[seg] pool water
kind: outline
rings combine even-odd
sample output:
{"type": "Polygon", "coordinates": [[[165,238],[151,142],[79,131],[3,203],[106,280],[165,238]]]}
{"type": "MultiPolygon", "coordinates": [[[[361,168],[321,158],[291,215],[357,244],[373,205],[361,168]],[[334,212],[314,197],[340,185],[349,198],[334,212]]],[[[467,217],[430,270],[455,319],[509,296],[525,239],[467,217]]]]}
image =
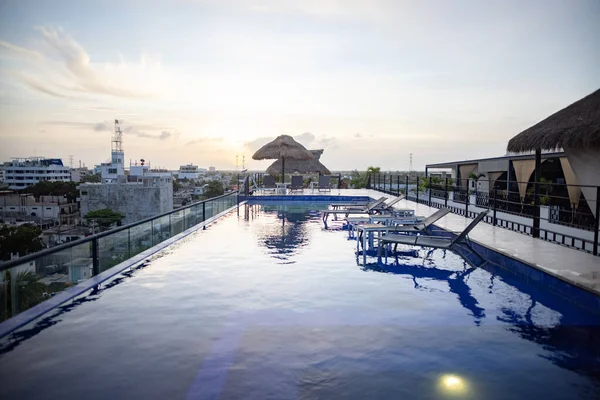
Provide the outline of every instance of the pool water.
{"type": "Polygon", "coordinates": [[[506,399],[541,398],[545,399],[600,398],[600,318],[508,272],[488,266],[481,268],[470,266],[452,252],[408,249],[379,263],[371,256],[366,266],[358,265],[356,246],[343,229],[324,229],[319,213],[324,204],[296,205],[250,204],[241,207],[203,231],[197,231],[151,259],[144,266],[118,278],[99,291],[60,308],[0,342],[0,399],[110,398],[147,399],[362,399],[373,398],[440,399],[449,398],[506,399]]]}

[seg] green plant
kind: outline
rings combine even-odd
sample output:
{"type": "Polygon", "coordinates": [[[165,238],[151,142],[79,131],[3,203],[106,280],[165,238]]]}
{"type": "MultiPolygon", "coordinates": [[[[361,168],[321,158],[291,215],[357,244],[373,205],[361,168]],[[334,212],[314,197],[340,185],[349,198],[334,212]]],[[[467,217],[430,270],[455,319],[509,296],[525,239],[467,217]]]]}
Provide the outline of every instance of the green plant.
{"type": "Polygon", "coordinates": [[[95,210],[87,213],[84,217],[85,220],[94,224],[97,224],[101,229],[106,230],[114,224],[119,224],[125,217],[123,213],[115,212],[110,209],[106,208],[106,209],[95,210]]]}
{"type": "Polygon", "coordinates": [[[16,253],[20,256],[42,250],[44,246],[41,236],[42,231],[38,226],[31,224],[23,224],[25,225],[15,226],[2,225],[0,228],[0,260],[10,260],[12,254],[16,253]]]}
{"type": "Polygon", "coordinates": [[[208,183],[208,184],[206,189],[204,193],[205,198],[210,198],[219,196],[224,194],[224,188],[222,182],[217,180],[213,180],[208,183]]]}

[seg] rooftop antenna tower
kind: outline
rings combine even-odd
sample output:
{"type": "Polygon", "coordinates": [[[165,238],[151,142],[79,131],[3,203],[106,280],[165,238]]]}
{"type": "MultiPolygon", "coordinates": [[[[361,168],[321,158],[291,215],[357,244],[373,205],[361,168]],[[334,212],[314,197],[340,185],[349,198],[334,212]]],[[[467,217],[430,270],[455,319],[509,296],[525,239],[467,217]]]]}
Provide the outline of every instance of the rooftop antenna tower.
{"type": "Polygon", "coordinates": [[[237,172],[238,168],[238,164],[239,165],[238,161],[238,157],[240,156],[236,155],[236,168],[235,168],[237,172]]]}
{"type": "Polygon", "coordinates": [[[73,155],[69,155],[69,164],[70,168],[73,168],[73,160],[74,156],[73,155]]]}
{"type": "Polygon", "coordinates": [[[409,164],[409,174],[412,174],[413,168],[413,153],[410,153],[409,164]]]}
{"type": "Polygon", "coordinates": [[[243,154],[242,159],[242,170],[245,170],[245,157],[243,154]]]}
{"type": "Polygon", "coordinates": [[[116,118],[115,121],[115,133],[112,139],[111,144],[111,150],[114,152],[123,152],[122,143],[122,133],[119,122],[116,118]]]}

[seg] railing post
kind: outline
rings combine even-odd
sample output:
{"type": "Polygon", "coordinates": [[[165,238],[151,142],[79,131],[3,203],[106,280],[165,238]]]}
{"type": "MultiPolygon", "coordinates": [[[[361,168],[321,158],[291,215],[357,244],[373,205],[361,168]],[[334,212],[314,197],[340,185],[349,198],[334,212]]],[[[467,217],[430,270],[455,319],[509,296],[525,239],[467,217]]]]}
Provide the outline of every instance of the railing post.
{"type": "Polygon", "coordinates": [[[128,258],[131,258],[131,228],[129,228],[127,229],[128,235],[128,258]]]}
{"type": "Polygon", "coordinates": [[[371,182],[372,174],[368,174],[366,187],[367,189],[371,189],[371,182]]]}
{"type": "Polygon", "coordinates": [[[419,176],[417,176],[416,179],[416,202],[419,203],[419,176]]]}
{"type": "Polygon", "coordinates": [[[342,173],[338,174],[338,189],[341,189],[341,174],[342,173]]]}
{"type": "Polygon", "coordinates": [[[433,177],[429,176],[429,195],[428,204],[431,208],[432,201],[431,203],[432,193],[432,178],[433,177]]]}
{"type": "Polygon", "coordinates": [[[400,194],[400,175],[397,175],[397,195],[399,198],[400,194]]]}
{"type": "Polygon", "coordinates": [[[406,189],[405,187],[406,192],[406,196],[408,200],[409,194],[409,179],[408,175],[406,175],[405,183],[406,189]]]}
{"type": "Polygon", "coordinates": [[[92,248],[92,276],[96,276],[100,273],[99,252],[98,243],[98,239],[94,238],[91,242],[92,248]]]}
{"type": "Polygon", "coordinates": [[[541,150],[538,148],[535,153],[535,166],[536,164],[535,172],[534,195],[534,207],[533,224],[532,235],[535,239],[540,237],[540,198],[541,162],[541,150]]]}
{"type": "Polygon", "coordinates": [[[596,213],[594,236],[594,242],[593,255],[598,255],[599,238],[600,220],[600,186],[598,186],[596,192],[596,200],[595,215],[596,213]]]}
{"type": "Polygon", "coordinates": [[[203,220],[202,219],[203,223],[206,219],[206,199],[202,204],[202,210],[203,220]]]}
{"type": "Polygon", "coordinates": [[[153,247],[155,245],[154,238],[154,220],[149,221],[151,222],[151,241],[153,247]]]}
{"type": "Polygon", "coordinates": [[[448,199],[448,177],[446,177],[445,180],[445,191],[444,202],[444,206],[447,207],[448,199]]]}
{"type": "Polygon", "coordinates": [[[496,226],[497,224],[497,208],[496,204],[497,198],[497,193],[496,189],[493,189],[493,225],[496,226]]]}
{"type": "Polygon", "coordinates": [[[469,182],[467,178],[466,187],[466,193],[465,212],[465,217],[468,217],[468,211],[470,199],[469,186],[469,182]]]}

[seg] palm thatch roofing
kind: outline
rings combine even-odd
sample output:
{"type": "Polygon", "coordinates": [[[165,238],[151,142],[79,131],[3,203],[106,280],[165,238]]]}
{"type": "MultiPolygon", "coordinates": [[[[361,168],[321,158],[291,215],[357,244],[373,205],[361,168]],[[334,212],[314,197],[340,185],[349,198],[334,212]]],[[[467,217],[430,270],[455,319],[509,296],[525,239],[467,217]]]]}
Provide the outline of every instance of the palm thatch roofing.
{"type": "Polygon", "coordinates": [[[539,148],[543,150],[553,150],[563,148],[600,150],[600,89],[561,110],[515,136],[508,143],[507,150],[513,152],[524,152],[534,150],[539,148]]]}
{"type": "MultiPolygon", "coordinates": [[[[313,156],[313,159],[307,160],[302,160],[287,158],[285,160],[285,165],[286,171],[301,173],[318,173],[328,175],[332,173],[318,160],[324,151],[322,148],[318,150],[310,150],[313,156]]],[[[280,158],[267,168],[266,172],[271,175],[275,175],[281,172],[282,168],[282,162],[280,158]]]]}
{"type": "Polygon", "coordinates": [[[305,160],[312,159],[313,155],[302,145],[294,140],[290,135],[281,135],[265,145],[255,152],[255,154],[251,157],[255,160],[274,159],[285,158],[286,160],[291,159],[296,159],[305,160]]]}

